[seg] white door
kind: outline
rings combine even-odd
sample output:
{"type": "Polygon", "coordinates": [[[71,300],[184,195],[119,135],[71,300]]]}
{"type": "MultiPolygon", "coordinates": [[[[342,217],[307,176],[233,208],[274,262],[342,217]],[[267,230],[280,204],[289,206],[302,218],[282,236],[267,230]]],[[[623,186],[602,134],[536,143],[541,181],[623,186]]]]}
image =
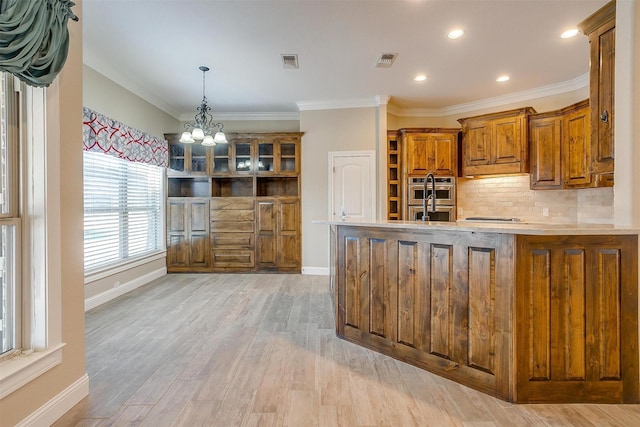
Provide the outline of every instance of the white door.
{"type": "Polygon", "coordinates": [[[344,217],[350,219],[374,219],[376,199],[375,174],[375,152],[367,151],[365,152],[330,152],[329,167],[330,187],[330,216],[344,217]]]}

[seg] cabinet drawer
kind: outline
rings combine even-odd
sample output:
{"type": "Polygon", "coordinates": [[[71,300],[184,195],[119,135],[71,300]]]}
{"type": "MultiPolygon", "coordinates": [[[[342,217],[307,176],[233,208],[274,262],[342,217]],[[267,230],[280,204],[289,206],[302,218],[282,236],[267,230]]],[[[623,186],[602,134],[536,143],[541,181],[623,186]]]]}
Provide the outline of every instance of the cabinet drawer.
{"type": "Polygon", "coordinates": [[[234,197],[232,198],[212,198],[210,201],[210,205],[211,211],[224,210],[249,210],[254,208],[254,203],[253,198],[244,198],[234,197]]]}
{"type": "Polygon", "coordinates": [[[213,267],[254,267],[254,251],[247,249],[214,249],[212,252],[213,267]]]}
{"type": "Polygon", "coordinates": [[[254,233],[239,233],[229,232],[227,233],[211,233],[211,238],[214,249],[227,247],[228,248],[254,248],[254,233]]]}
{"type": "Polygon", "coordinates": [[[254,221],[211,221],[211,232],[254,232],[254,221]]]}
{"type": "Polygon", "coordinates": [[[229,220],[238,221],[254,221],[254,209],[248,210],[212,210],[210,213],[210,219],[213,221],[225,221],[229,220]]]}

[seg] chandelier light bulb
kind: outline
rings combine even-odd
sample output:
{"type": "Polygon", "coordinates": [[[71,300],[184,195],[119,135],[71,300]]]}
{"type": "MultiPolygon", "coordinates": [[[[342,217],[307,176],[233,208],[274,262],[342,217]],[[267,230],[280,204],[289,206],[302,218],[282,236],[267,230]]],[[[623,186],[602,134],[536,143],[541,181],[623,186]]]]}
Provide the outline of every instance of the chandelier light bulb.
{"type": "Polygon", "coordinates": [[[213,139],[214,143],[218,144],[219,143],[226,143],[228,142],[224,133],[220,131],[216,133],[214,138],[213,139]]]}
{"type": "Polygon", "coordinates": [[[203,129],[199,128],[194,128],[192,132],[192,138],[195,140],[202,140],[206,137],[205,136],[203,129]]]}
{"type": "Polygon", "coordinates": [[[216,143],[211,135],[206,135],[203,140],[201,144],[207,146],[211,146],[216,145],[216,143]]]}
{"type": "Polygon", "coordinates": [[[184,143],[193,143],[195,142],[193,138],[192,137],[190,132],[183,132],[179,141],[179,142],[184,143]]]}

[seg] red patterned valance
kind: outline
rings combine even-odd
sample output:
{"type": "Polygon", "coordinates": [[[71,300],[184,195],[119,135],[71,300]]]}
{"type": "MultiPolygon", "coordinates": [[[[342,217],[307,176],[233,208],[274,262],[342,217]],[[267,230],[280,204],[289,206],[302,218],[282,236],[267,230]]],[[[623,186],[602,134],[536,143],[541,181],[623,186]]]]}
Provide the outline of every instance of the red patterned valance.
{"type": "Polygon", "coordinates": [[[124,124],[94,111],[84,106],[83,111],[83,150],[100,152],[129,161],[151,164],[163,167],[168,166],[168,142],[135,129],[131,128],[124,124]]]}

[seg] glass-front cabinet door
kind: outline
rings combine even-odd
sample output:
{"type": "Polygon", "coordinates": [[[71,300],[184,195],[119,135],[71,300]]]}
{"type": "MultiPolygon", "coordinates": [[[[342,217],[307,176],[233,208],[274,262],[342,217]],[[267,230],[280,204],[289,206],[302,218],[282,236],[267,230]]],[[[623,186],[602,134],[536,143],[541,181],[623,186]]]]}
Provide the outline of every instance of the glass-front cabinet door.
{"type": "Polygon", "coordinates": [[[251,140],[246,142],[236,142],[233,146],[235,151],[234,160],[235,171],[238,173],[252,173],[253,169],[252,160],[252,144],[251,140]]]}
{"type": "Polygon", "coordinates": [[[274,159],[275,161],[274,152],[274,142],[259,142],[258,145],[258,157],[257,172],[274,172],[275,168],[274,159]]]}
{"type": "Polygon", "coordinates": [[[295,142],[289,142],[281,141],[279,144],[279,169],[280,173],[298,173],[299,169],[299,144],[295,142]]]}
{"type": "Polygon", "coordinates": [[[173,142],[169,141],[169,169],[173,171],[184,172],[185,168],[185,146],[177,142],[173,142]]]}
{"type": "Polygon", "coordinates": [[[213,174],[228,174],[230,170],[230,144],[226,144],[216,144],[213,148],[213,166],[212,170],[213,174]]]}
{"type": "Polygon", "coordinates": [[[207,147],[202,145],[198,143],[194,143],[189,145],[191,152],[191,172],[199,174],[207,174],[207,147]]]}

